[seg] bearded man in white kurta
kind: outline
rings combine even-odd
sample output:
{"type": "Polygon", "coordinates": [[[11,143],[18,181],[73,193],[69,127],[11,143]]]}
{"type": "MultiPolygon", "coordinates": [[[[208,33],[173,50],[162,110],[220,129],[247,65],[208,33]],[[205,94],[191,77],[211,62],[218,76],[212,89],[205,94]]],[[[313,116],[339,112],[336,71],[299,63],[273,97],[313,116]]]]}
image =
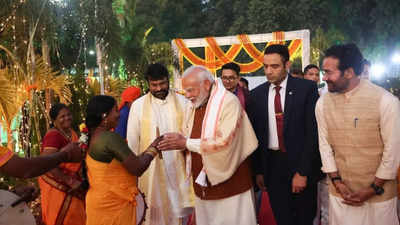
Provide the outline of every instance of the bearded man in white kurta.
{"type": "Polygon", "coordinates": [[[362,68],[362,54],[354,44],[332,46],[327,50],[323,62],[324,75],[323,80],[327,82],[329,91],[318,100],[316,108],[316,117],[318,125],[320,150],[323,167],[323,171],[330,176],[329,205],[329,225],[399,225],[396,211],[397,197],[396,177],[400,158],[400,140],[398,136],[400,129],[400,104],[398,99],[389,92],[365,79],[360,79],[362,68]]]}
{"type": "Polygon", "coordinates": [[[192,104],[187,106],[185,113],[182,134],[176,133],[165,134],[163,139],[158,146],[160,150],[177,149],[186,149],[186,166],[188,177],[191,175],[196,196],[195,201],[196,225],[257,225],[256,221],[249,156],[257,148],[258,142],[250,122],[237,97],[225,89],[221,81],[215,82],[210,72],[202,66],[192,66],[185,71],[182,80],[182,84],[186,97],[191,100],[192,104]]]}
{"type": "MultiPolygon", "coordinates": [[[[177,132],[182,125],[184,105],[186,101],[183,96],[177,94],[169,89],[169,77],[167,69],[161,64],[156,63],[149,66],[146,75],[146,80],[148,81],[150,92],[137,100],[132,104],[129,116],[127,128],[127,138],[128,144],[132,151],[138,155],[142,153],[152,140],[158,136],[168,132],[177,132]]],[[[164,152],[154,160],[147,170],[139,179],[139,189],[144,192],[149,209],[146,214],[144,225],[178,225],[182,224],[183,219],[192,213],[193,209],[193,192],[190,182],[185,179],[185,165],[183,153],[175,151],[164,152]]]]}

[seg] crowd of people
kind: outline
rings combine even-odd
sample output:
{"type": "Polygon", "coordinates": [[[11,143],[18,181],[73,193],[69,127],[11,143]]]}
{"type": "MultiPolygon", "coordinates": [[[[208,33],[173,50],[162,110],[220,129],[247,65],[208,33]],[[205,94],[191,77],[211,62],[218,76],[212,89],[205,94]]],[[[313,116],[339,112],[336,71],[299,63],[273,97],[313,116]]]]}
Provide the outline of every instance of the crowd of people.
{"type": "Polygon", "coordinates": [[[61,224],[68,225],[129,225],[138,223],[136,195],[143,191],[148,208],[143,224],[148,225],[266,225],[325,225],[398,225],[397,200],[397,175],[400,158],[400,139],[395,137],[400,128],[400,104],[398,99],[389,92],[371,83],[366,75],[369,65],[355,44],[334,45],[325,52],[321,69],[315,65],[306,66],[303,73],[291,74],[288,48],[283,45],[270,45],[264,50],[263,67],[267,81],[249,92],[247,80],[240,77],[240,66],[232,62],[222,66],[220,79],[215,79],[212,73],[203,66],[191,66],[182,73],[182,85],[184,96],[170,89],[168,69],[160,63],[150,64],[145,76],[150,91],[140,97],[140,89],[131,86],[122,93],[120,105],[113,97],[102,95],[91,98],[87,106],[85,123],[89,131],[88,153],[80,151],[76,143],[78,136],[72,128],[72,117],[67,105],[55,104],[49,113],[53,123],[43,139],[40,156],[32,159],[19,158],[6,148],[0,148],[0,171],[13,176],[26,178],[41,175],[39,179],[43,223],[47,225],[61,224]],[[326,84],[320,86],[320,71],[326,84]],[[267,206],[269,212],[259,209],[267,206]]]}

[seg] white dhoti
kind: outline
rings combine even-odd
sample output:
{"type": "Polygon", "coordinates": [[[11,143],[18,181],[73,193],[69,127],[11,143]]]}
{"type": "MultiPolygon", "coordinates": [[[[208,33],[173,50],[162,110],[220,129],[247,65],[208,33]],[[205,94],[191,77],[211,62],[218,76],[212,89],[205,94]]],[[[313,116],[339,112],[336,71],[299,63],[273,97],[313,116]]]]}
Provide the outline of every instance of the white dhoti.
{"type": "Polygon", "coordinates": [[[252,187],[251,189],[241,194],[235,195],[231,197],[226,198],[217,200],[203,200],[197,197],[195,199],[195,206],[196,224],[199,225],[257,225],[254,204],[254,195],[252,187]]]}
{"type": "Polygon", "coordinates": [[[329,196],[329,224],[332,225],[399,225],[399,221],[397,215],[397,197],[383,202],[371,203],[365,203],[361,206],[358,207],[347,205],[341,202],[344,200],[331,194],[329,196]]]}

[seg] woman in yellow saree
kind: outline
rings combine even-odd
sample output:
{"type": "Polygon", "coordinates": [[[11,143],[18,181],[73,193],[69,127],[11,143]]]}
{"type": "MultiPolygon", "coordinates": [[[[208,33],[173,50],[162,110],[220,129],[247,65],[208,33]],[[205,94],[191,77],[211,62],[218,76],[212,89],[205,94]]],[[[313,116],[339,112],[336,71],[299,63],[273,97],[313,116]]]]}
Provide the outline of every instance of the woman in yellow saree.
{"type": "Polygon", "coordinates": [[[158,153],[156,146],[161,138],[156,139],[143,154],[136,156],[129,148],[125,140],[116,133],[109,131],[117,126],[119,117],[119,113],[115,99],[109,96],[101,95],[92,98],[89,102],[87,108],[86,126],[88,127],[90,136],[88,154],[86,159],[89,184],[89,189],[86,198],[86,210],[87,216],[86,225],[136,225],[136,203],[135,198],[138,193],[137,184],[137,177],[141,175],[148,167],[153,159],[158,153]]]}

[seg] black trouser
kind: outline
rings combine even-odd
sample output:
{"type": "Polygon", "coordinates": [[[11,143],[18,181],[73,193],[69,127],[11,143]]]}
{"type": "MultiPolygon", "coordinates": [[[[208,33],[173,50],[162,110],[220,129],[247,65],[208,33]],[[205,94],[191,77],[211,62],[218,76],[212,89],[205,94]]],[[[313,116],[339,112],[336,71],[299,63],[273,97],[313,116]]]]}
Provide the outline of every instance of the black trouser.
{"type": "Polygon", "coordinates": [[[270,199],[271,206],[277,225],[312,225],[316,214],[317,202],[317,182],[309,183],[309,178],[307,181],[307,187],[299,194],[292,193],[292,177],[294,176],[289,174],[288,161],[287,153],[278,151],[271,151],[268,157],[267,164],[267,173],[265,177],[265,182],[270,199]]]}

